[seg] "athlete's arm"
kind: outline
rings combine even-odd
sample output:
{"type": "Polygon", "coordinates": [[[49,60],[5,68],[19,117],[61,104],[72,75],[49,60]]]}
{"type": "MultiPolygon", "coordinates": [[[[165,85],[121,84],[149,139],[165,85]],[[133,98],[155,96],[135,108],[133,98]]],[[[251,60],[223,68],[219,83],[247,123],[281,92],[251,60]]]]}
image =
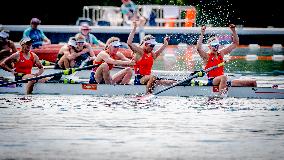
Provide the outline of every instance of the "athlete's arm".
{"type": "Polygon", "coordinates": [[[202,44],[204,35],[206,28],[206,26],[202,26],[201,29],[201,33],[197,42],[197,50],[199,54],[204,61],[207,61],[208,59],[208,55],[202,48],[202,44]]]}

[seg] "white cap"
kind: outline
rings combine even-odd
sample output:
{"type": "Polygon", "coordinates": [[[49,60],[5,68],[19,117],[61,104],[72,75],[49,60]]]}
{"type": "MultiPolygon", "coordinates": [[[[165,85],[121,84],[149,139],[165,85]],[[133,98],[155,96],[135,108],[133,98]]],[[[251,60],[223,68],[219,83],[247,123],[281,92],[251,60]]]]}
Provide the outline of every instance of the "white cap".
{"type": "Polygon", "coordinates": [[[156,45],[157,44],[156,40],[152,38],[152,39],[145,41],[145,43],[156,45]]]}
{"type": "Polygon", "coordinates": [[[110,43],[111,46],[118,47],[123,45],[119,42],[121,41],[114,41],[110,43]]]}
{"type": "Polygon", "coordinates": [[[220,44],[218,39],[215,39],[208,44],[212,45],[219,45],[220,44]]]}
{"type": "Polygon", "coordinates": [[[23,45],[27,43],[32,43],[32,39],[28,37],[26,37],[20,40],[20,45],[23,45]]]}
{"type": "Polygon", "coordinates": [[[4,31],[1,31],[0,33],[0,37],[4,38],[8,38],[9,36],[9,34],[4,31]]]}
{"type": "Polygon", "coordinates": [[[91,29],[88,23],[82,23],[80,27],[81,30],[90,30],[91,29]]]}
{"type": "Polygon", "coordinates": [[[69,37],[68,45],[75,47],[77,47],[76,42],[76,41],[75,37],[71,37],[70,39],[69,37]]]}

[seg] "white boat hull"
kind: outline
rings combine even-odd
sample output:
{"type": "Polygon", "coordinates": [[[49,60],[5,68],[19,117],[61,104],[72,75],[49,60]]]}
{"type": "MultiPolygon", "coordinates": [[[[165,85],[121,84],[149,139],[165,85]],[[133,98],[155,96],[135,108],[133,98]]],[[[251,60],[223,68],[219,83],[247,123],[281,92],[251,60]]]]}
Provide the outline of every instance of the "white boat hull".
{"type": "MultiPolygon", "coordinates": [[[[121,85],[89,84],[73,84],[51,83],[37,83],[34,87],[33,94],[56,94],[79,95],[92,95],[103,96],[126,95],[139,95],[144,94],[146,89],[144,85],[121,85]]],[[[279,89],[264,87],[230,87],[228,93],[228,97],[245,98],[253,98],[276,99],[284,99],[284,89],[279,89]]],[[[212,86],[177,86],[159,94],[159,96],[214,96],[219,92],[214,92],[212,86]]],[[[25,94],[26,89],[25,88],[26,84],[19,84],[6,87],[0,87],[0,94],[25,94]]],[[[168,86],[160,86],[156,87],[155,91],[158,91],[168,86]]]]}
{"type": "MultiPolygon", "coordinates": [[[[156,70],[152,70],[152,74],[155,75],[160,78],[172,79],[181,80],[189,76],[192,72],[188,71],[168,71],[156,70]]],[[[76,76],[77,79],[89,79],[91,71],[92,70],[83,70],[75,73],[73,76],[76,76]]],[[[45,68],[44,73],[41,75],[45,75],[54,73],[62,71],[62,70],[47,68],[45,68]]],[[[1,69],[0,70],[0,75],[7,78],[14,79],[13,75],[10,73],[1,69]]],[[[235,79],[241,77],[241,74],[236,74],[226,73],[230,80],[235,79]]],[[[120,71],[122,69],[115,68],[111,70],[111,75],[112,75],[120,71]]],[[[34,68],[32,71],[32,73],[36,73],[37,71],[38,70],[34,68]]],[[[205,79],[208,77],[204,76],[203,79],[205,79]]],[[[133,80],[134,78],[134,73],[132,78],[133,80]]]]}

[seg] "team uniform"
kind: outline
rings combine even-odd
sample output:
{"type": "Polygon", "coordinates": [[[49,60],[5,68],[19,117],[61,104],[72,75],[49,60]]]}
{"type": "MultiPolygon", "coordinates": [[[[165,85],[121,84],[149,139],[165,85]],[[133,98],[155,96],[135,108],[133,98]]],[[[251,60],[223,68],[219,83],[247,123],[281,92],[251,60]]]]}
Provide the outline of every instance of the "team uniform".
{"type": "Polygon", "coordinates": [[[24,75],[31,74],[32,68],[34,64],[34,57],[32,52],[28,52],[30,53],[30,57],[31,58],[27,59],[24,57],[22,52],[19,52],[20,57],[18,63],[17,61],[14,65],[15,69],[15,72],[17,72],[17,75],[15,75],[15,80],[18,81],[16,80],[21,80],[24,75]]]}

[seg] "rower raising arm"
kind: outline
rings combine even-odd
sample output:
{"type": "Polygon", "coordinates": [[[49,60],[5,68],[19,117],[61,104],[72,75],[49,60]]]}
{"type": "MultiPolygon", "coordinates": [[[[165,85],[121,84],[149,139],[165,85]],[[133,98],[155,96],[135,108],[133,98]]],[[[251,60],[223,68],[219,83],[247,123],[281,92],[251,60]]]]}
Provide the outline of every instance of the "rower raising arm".
{"type": "Polygon", "coordinates": [[[232,52],[239,44],[239,38],[235,29],[235,25],[234,24],[230,24],[229,27],[231,29],[232,35],[232,43],[228,46],[224,48],[219,51],[223,56],[232,52]]]}
{"type": "Polygon", "coordinates": [[[129,35],[127,42],[127,43],[130,48],[135,54],[135,57],[137,54],[140,58],[142,56],[144,52],[143,50],[144,49],[134,44],[133,43],[134,36],[137,28],[137,22],[133,22],[133,29],[132,29],[130,34],[129,35]]]}
{"type": "Polygon", "coordinates": [[[148,35],[144,36],[142,41],[140,45],[138,46],[132,43],[137,26],[137,22],[133,22],[133,28],[129,35],[127,43],[132,51],[134,52],[134,59],[136,63],[134,67],[135,73],[135,77],[134,84],[138,85],[143,84],[147,85],[146,86],[146,93],[149,94],[153,92],[155,86],[160,84],[163,85],[168,85],[176,82],[174,81],[166,80],[162,80],[151,74],[151,72],[153,65],[155,59],[161,54],[168,44],[169,38],[167,37],[164,38],[164,44],[156,51],[154,51],[154,48],[157,43],[154,36],[150,35],[148,35]]]}
{"type": "Polygon", "coordinates": [[[202,44],[204,35],[206,28],[206,26],[202,26],[201,29],[201,33],[197,42],[197,50],[199,54],[203,60],[206,65],[209,56],[208,55],[202,48],[202,44]]]}

